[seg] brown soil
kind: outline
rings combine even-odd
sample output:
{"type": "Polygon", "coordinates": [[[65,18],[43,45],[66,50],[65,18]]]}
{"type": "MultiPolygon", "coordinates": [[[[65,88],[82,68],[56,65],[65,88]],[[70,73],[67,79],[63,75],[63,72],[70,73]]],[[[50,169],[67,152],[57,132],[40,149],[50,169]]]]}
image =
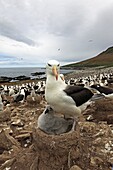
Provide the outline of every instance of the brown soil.
{"type": "Polygon", "coordinates": [[[113,163],[113,111],[112,107],[113,105],[113,101],[106,99],[101,99],[92,104],[83,114],[84,119],[79,121],[74,132],[70,132],[60,135],[48,135],[43,132],[37,128],[37,121],[38,117],[43,111],[45,107],[46,103],[43,99],[40,104],[35,102],[34,105],[29,105],[31,104],[26,102],[23,104],[11,104],[10,109],[6,109],[6,111],[0,113],[0,170],[9,170],[7,169],[16,170],[69,170],[70,168],[74,170],[80,169],[85,170],[111,170],[113,163]]]}

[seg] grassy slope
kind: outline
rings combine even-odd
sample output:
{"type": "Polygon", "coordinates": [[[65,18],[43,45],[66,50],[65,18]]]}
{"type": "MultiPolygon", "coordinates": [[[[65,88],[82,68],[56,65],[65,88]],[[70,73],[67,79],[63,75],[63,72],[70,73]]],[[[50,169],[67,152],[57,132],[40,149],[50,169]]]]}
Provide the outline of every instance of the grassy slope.
{"type": "Polygon", "coordinates": [[[65,66],[68,67],[90,67],[105,66],[106,67],[113,66],[113,47],[108,48],[106,51],[104,51],[95,57],[91,58],[92,59],[85,60],[81,62],[76,63],[68,65],[65,66]]]}

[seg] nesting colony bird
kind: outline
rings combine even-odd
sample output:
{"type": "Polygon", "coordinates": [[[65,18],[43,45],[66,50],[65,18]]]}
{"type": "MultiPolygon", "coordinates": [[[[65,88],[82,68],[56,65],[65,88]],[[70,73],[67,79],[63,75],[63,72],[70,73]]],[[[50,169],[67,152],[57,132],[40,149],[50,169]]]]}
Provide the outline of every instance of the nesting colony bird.
{"type": "Polygon", "coordinates": [[[56,135],[64,133],[69,131],[70,130],[71,130],[73,124],[73,120],[71,119],[67,119],[67,120],[55,114],[54,110],[48,105],[40,116],[39,115],[38,122],[38,128],[39,128],[43,131],[48,134],[52,134],[56,135]]]}
{"type": "MultiPolygon", "coordinates": [[[[46,68],[46,73],[47,77],[45,91],[45,98],[47,102],[52,108],[54,111],[62,113],[67,117],[68,114],[68,117],[74,117],[75,120],[77,116],[78,117],[81,116],[81,112],[86,109],[87,105],[88,103],[89,105],[89,101],[93,95],[93,94],[89,89],[79,86],[74,86],[68,85],[61,79],[59,71],[60,69],[60,64],[58,61],[54,60],[51,60],[47,63],[46,68]]],[[[74,127],[73,125],[73,129],[74,131],[74,127]]]]}
{"type": "Polygon", "coordinates": [[[14,102],[18,103],[19,102],[24,102],[25,97],[25,93],[24,88],[21,88],[20,93],[15,96],[14,102]]]}
{"type": "Polygon", "coordinates": [[[30,96],[31,95],[33,101],[35,101],[36,93],[35,94],[35,90],[36,89],[32,88],[31,92],[30,96]]]}
{"type": "Polygon", "coordinates": [[[0,95],[0,111],[3,111],[3,104],[1,94],[0,95]]]}
{"type": "Polygon", "coordinates": [[[7,94],[6,96],[3,92],[2,94],[1,92],[2,102],[4,106],[9,106],[10,104],[10,102],[7,98],[7,94]]]}
{"type": "Polygon", "coordinates": [[[106,98],[113,99],[113,89],[106,87],[105,87],[98,85],[93,85],[90,87],[95,89],[105,96],[106,98]]]}
{"type": "Polygon", "coordinates": [[[42,99],[42,97],[41,96],[37,94],[35,96],[33,95],[32,97],[32,92],[30,96],[29,94],[26,99],[27,103],[27,104],[31,106],[40,104],[40,103],[42,99]]]}
{"type": "Polygon", "coordinates": [[[60,74],[61,79],[64,81],[65,81],[65,78],[63,74],[60,74]]]}
{"type": "Polygon", "coordinates": [[[7,85],[5,85],[4,87],[4,91],[7,95],[9,91],[9,90],[7,85]]]}
{"type": "Polygon", "coordinates": [[[12,96],[15,92],[12,86],[9,88],[9,96],[12,96]]]}

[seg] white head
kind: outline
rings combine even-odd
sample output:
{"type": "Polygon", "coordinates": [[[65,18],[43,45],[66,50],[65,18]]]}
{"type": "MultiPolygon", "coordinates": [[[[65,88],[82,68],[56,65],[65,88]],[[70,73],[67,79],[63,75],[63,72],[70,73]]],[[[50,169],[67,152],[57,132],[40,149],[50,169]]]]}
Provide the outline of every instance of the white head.
{"type": "Polygon", "coordinates": [[[54,60],[49,60],[47,64],[46,65],[46,73],[52,75],[56,77],[56,80],[58,80],[58,76],[60,67],[60,63],[58,61],[54,60]]]}
{"type": "Polygon", "coordinates": [[[24,88],[22,88],[20,94],[21,94],[25,95],[25,91],[24,88]]]}

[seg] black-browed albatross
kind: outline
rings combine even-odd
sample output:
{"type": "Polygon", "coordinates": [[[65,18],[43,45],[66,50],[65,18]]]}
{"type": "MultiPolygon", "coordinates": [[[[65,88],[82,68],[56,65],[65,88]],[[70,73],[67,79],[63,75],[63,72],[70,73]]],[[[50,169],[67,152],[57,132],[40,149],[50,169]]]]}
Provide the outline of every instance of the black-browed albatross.
{"type": "MultiPolygon", "coordinates": [[[[74,86],[68,85],[61,79],[59,71],[60,71],[60,64],[58,61],[54,60],[51,60],[47,63],[46,68],[46,75],[47,75],[45,91],[45,98],[47,102],[52,108],[54,111],[59,112],[65,115],[65,117],[69,116],[74,118],[75,119],[81,116],[81,112],[86,109],[87,106],[90,102],[90,100],[93,95],[93,94],[89,89],[82,87],[78,86],[74,86]]],[[[73,129],[74,131],[74,128],[73,129]]]]}
{"type": "Polygon", "coordinates": [[[108,87],[102,86],[98,84],[94,85],[92,85],[91,88],[93,88],[100,92],[102,94],[103,94],[104,97],[108,98],[113,100],[113,89],[108,87]]]}

